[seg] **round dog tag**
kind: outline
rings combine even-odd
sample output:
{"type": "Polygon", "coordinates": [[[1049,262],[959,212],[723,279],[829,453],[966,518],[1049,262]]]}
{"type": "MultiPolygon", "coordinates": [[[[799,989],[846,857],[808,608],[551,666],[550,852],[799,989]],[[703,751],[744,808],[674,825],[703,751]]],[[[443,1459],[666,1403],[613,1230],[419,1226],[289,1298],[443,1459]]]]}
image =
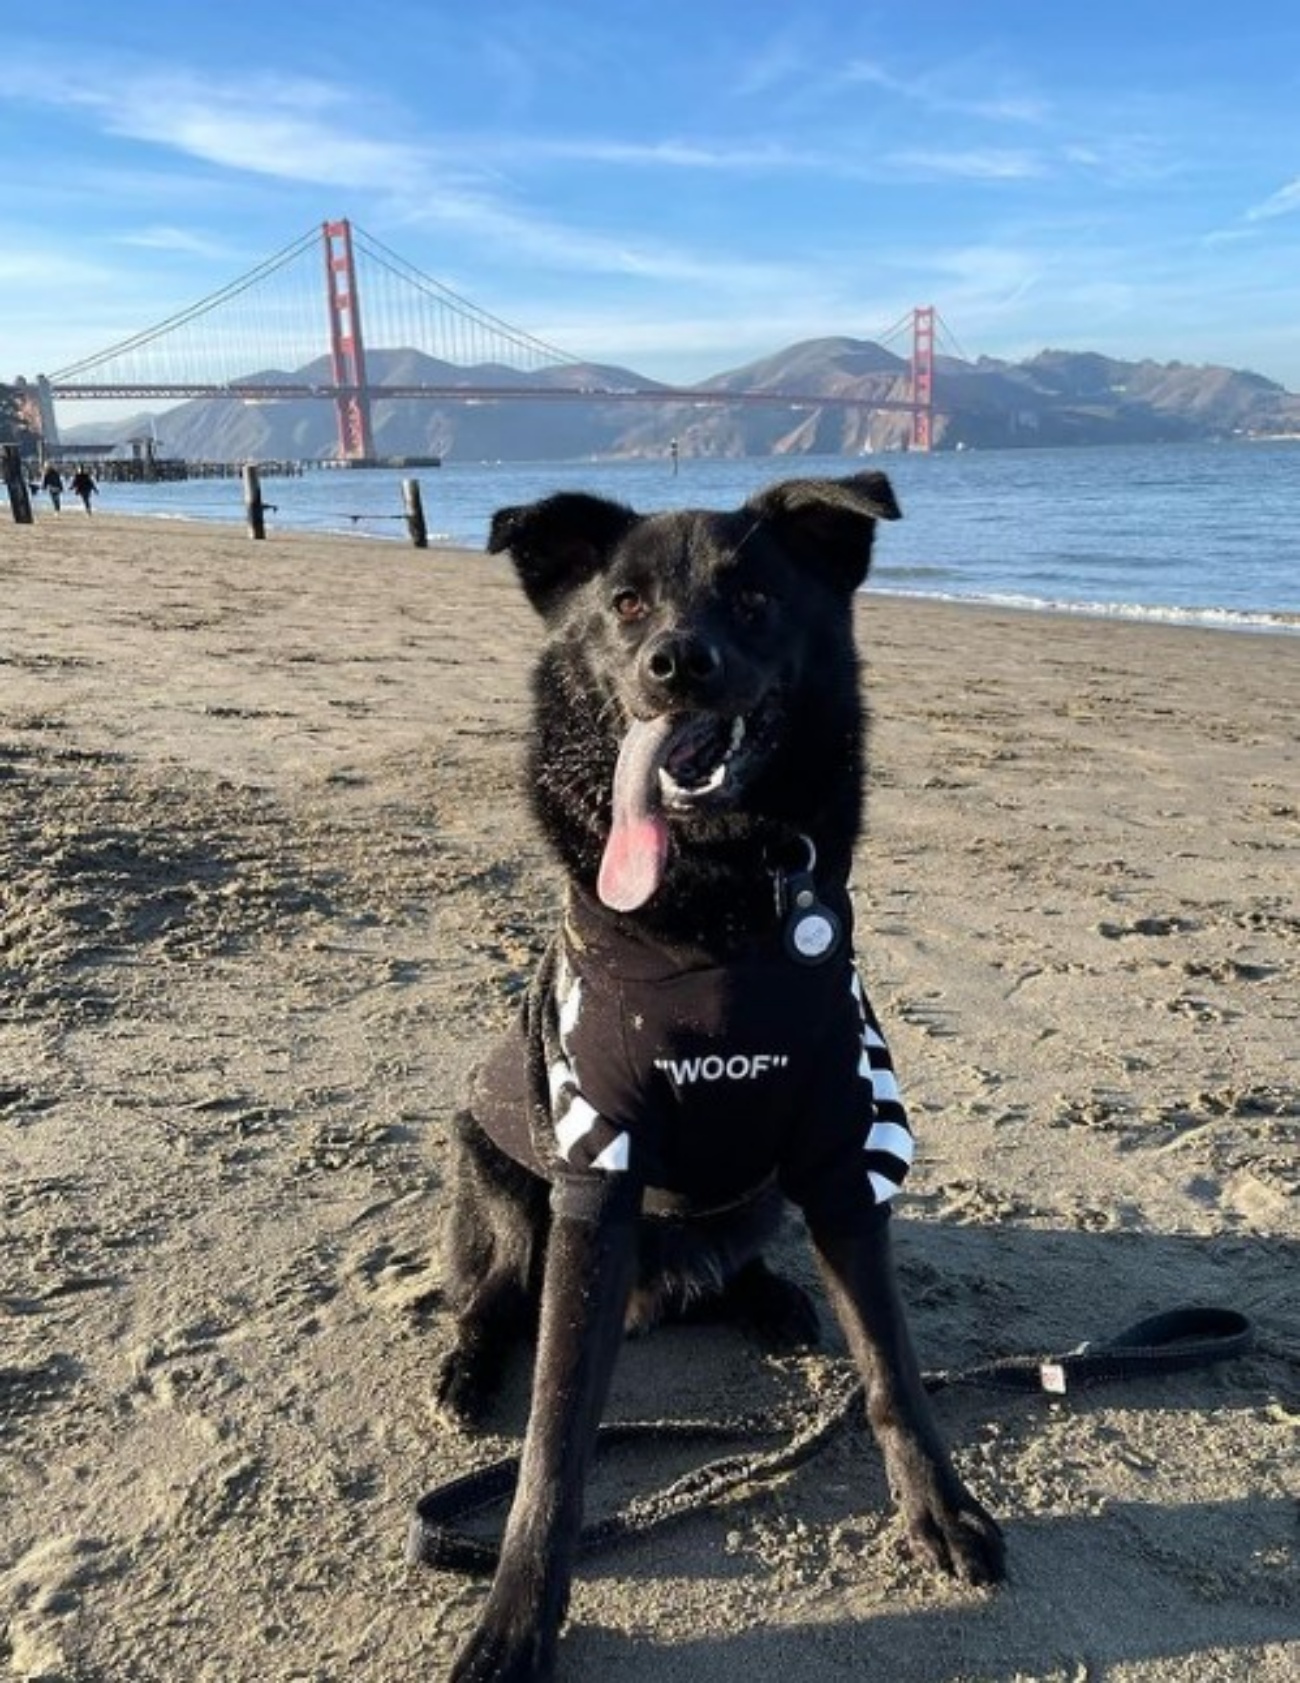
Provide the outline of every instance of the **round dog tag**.
{"type": "Polygon", "coordinates": [[[790,956],[804,964],[817,964],[831,957],[839,947],[842,932],[840,920],[833,911],[820,903],[809,890],[796,894],[786,925],[785,943],[790,956]]]}
{"type": "Polygon", "coordinates": [[[843,940],[843,925],[838,915],[818,899],[814,874],[817,858],[816,849],[811,837],[801,836],[807,851],[807,860],[801,869],[786,870],[776,878],[778,911],[784,914],[784,943],[787,954],[797,962],[810,965],[822,963],[835,954],[843,940]]]}

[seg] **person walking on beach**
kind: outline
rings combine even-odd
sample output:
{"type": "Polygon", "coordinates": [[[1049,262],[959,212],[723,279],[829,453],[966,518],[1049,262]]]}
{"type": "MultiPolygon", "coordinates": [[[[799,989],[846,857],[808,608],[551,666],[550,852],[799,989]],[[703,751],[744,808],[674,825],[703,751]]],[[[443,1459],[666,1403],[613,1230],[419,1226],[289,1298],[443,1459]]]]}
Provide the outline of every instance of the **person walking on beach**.
{"type": "Polygon", "coordinates": [[[91,499],[99,490],[89,471],[83,468],[77,470],[70,481],[70,488],[73,494],[80,498],[88,515],[92,512],[91,499]]]}
{"type": "Polygon", "coordinates": [[[55,464],[51,463],[46,466],[41,482],[42,488],[48,493],[54,510],[58,514],[61,509],[61,501],[64,489],[64,482],[61,474],[55,464]]]}

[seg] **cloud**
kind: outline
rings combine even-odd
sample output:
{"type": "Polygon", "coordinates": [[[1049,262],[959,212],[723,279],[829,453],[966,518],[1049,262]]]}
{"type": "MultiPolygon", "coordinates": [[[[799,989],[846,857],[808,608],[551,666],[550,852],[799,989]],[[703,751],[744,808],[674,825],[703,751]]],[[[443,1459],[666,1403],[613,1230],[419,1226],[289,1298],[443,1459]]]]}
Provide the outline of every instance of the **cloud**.
{"type": "MultiPolygon", "coordinates": [[[[109,134],[158,146],[222,169],[373,194],[394,222],[449,228],[520,257],[563,269],[735,290],[745,295],[793,283],[796,272],[784,265],[730,262],[634,234],[597,233],[553,221],[521,207],[494,171],[498,162],[517,164],[521,156],[585,158],[600,164],[725,170],[812,167],[826,160],[798,159],[779,147],[716,148],[669,141],[655,146],[592,141],[467,144],[463,151],[368,138],[349,91],[322,81],[262,75],[230,84],[181,72],[119,71],[111,78],[62,70],[24,85],[27,98],[91,113],[109,134]]],[[[183,235],[157,229],[127,238],[173,250],[182,249],[183,235]]]]}
{"type": "Polygon", "coordinates": [[[34,287],[36,296],[47,296],[64,287],[72,291],[86,286],[89,281],[102,282],[111,273],[100,264],[77,253],[65,253],[46,246],[33,246],[29,234],[19,229],[7,231],[0,227],[0,283],[34,287]]]}
{"type": "Polygon", "coordinates": [[[594,138],[509,140],[493,143],[493,148],[513,162],[526,155],[530,160],[568,161],[592,164],[722,172],[753,172],[844,171],[843,161],[825,152],[796,150],[774,142],[755,145],[720,145],[678,140],[639,142],[612,141],[594,138]]]}
{"type": "Polygon", "coordinates": [[[129,248],[161,252],[171,252],[207,258],[225,259],[230,254],[227,242],[209,239],[190,230],[161,226],[155,226],[111,236],[113,243],[129,248]]]}
{"type": "Polygon", "coordinates": [[[402,212],[405,225],[455,227],[484,243],[499,246],[517,260],[528,260],[552,269],[589,275],[595,272],[644,281],[682,283],[720,293],[751,297],[796,286],[806,278],[798,264],[729,259],[710,252],[696,252],[639,235],[602,234],[533,215],[484,194],[439,192],[424,199],[406,199],[402,212]]]}
{"type": "Polygon", "coordinates": [[[1038,97],[1024,94],[972,95],[964,90],[970,86],[977,86],[989,74],[983,67],[971,64],[946,68],[923,75],[908,77],[897,74],[876,61],[858,58],[849,62],[839,74],[841,84],[863,84],[877,87],[907,103],[917,105],[931,112],[969,116],[992,122],[1031,125],[1041,124],[1048,117],[1048,105],[1038,97]]]}
{"type": "Polygon", "coordinates": [[[233,84],[183,71],[160,72],[120,66],[108,77],[98,65],[92,73],[68,70],[17,75],[8,92],[24,101],[88,113],[111,136],[158,145],[215,166],[283,179],[361,188],[428,176],[430,160],[421,150],[398,141],[370,139],[348,128],[353,100],[348,90],[310,79],[256,75],[233,84]]]}
{"type": "Polygon", "coordinates": [[[1300,178],[1296,178],[1288,183],[1259,205],[1252,208],[1246,212],[1246,220],[1252,222],[1270,219],[1300,211],[1300,178]]]}
{"type": "Polygon", "coordinates": [[[1048,165],[1040,156],[1028,152],[996,149],[978,149],[949,151],[914,149],[890,153],[889,163],[892,167],[922,175],[988,181],[1015,181],[1041,178],[1049,173],[1048,165]]]}
{"type": "Polygon", "coordinates": [[[322,84],[262,78],[230,88],[168,77],[141,79],[125,99],[95,92],[82,97],[102,114],[109,131],[120,136],[160,144],[217,166],[288,179],[357,188],[423,178],[429,161],[417,148],[347,132],[345,96],[322,84]]]}
{"type": "Polygon", "coordinates": [[[804,79],[808,72],[809,54],[799,39],[797,31],[788,30],[742,57],[736,66],[731,92],[742,100],[768,96],[778,89],[804,79]]]}

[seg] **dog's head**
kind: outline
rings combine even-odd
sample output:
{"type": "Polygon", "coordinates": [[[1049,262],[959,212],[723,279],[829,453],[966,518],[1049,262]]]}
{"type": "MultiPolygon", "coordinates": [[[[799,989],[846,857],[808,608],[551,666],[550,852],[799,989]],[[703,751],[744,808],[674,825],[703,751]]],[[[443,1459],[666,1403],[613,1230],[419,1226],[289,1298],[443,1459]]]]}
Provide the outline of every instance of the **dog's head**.
{"type": "Polygon", "coordinates": [[[791,480],[773,486],[731,512],[684,511],[644,516],[626,506],[582,493],[561,493],[531,505],[500,510],[492,521],[489,550],[509,551],[526,594],[553,631],[539,681],[540,724],[553,738],[533,767],[540,784],[557,777],[555,760],[562,760],[571,814],[553,813],[551,826],[595,821],[600,833],[598,892],[607,905],[627,912],[645,904],[661,885],[673,834],[704,833],[721,815],[745,812],[775,817],[776,786],[798,786],[796,729],[805,731],[803,753],[816,757],[821,747],[806,739],[810,722],[836,701],[851,712],[850,730],[857,729],[856,674],[849,635],[851,597],[868,573],[876,520],[897,518],[900,512],[886,476],[875,471],[837,480],[791,480]],[[588,774],[605,780],[596,798],[579,786],[588,774]]]}

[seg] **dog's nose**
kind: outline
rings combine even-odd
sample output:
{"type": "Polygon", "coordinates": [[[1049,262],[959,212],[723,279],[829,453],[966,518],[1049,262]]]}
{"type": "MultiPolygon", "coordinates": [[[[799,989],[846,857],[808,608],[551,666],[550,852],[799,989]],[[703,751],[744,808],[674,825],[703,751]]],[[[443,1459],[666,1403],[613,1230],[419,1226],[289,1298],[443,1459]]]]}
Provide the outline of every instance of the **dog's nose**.
{"type": "Polygon", "coordinates": [[[640,662],[643,676],[651,687],[675,698],[706,698],[721,678],[723,670],[722,656],[716,645],[703,635],[691,631],[675,630],[660,633],[643,648],[640,662]]]}

